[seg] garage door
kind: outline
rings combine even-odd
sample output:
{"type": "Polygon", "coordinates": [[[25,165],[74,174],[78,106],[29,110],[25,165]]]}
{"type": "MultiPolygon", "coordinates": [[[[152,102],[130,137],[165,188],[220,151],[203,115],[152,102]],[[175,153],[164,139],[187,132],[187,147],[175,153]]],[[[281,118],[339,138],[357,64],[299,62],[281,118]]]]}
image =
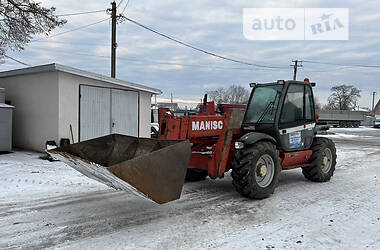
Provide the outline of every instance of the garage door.
{"type": "Polygon", "coordinates": [[[138,93],[133,91],[117,90],[108,88],[104,88],[82,85],[80,88],[80,140],[82,141],[114,133],[136,136],[138,136],[138,93]]]}
{"type": "Polygon", "coordinates": [[[112,98],[111,106],[112,114],[111,112],[112,124],[111,122],[112,133],[122,134],[136,136],[138,135],[138,96],[137,92],[112,89],[111,94],[111,100],[112,98]]]}

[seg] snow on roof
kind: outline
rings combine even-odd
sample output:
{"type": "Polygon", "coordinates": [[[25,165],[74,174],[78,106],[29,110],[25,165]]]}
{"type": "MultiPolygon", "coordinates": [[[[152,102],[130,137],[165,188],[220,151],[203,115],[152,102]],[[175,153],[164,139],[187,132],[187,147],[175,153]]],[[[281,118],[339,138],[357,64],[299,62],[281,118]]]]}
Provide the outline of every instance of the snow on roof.
{"type": "Polygon", "coordinates": [[[15,107],[4,103],[0,103],[0,108],[13,108],[15,107]]]}
{"type": "Polygon", "coordinates": [[[59,64],[53,63],[51,64],[41,65],[19,69],[7,71],[0,72],[0,78],[29,74],[38,73],[59,71],[79,76],[90,78],[96,80],[103,81],[109,83],[126,87],[147,92],[154,94],[162,94],[162,91],[158,89],[149,87],[144,85],[133,83],[118,79],[86,71],[59,64]]]}

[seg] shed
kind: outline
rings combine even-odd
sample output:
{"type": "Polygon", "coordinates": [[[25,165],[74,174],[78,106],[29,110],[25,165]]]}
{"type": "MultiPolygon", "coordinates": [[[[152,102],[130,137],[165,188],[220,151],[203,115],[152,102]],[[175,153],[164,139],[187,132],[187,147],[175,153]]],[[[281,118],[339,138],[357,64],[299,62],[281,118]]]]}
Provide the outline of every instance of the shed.
{"type": "Polygon", "coordinates": [[[15,107],[0,102],[0,152],[8,152],[12,150],[12,116],[13,108],[15,107]]]}
{"type": "Polygon", "coordinates": [[[76,142],[114,133],[143,137],[150,137],[151,105],[151,95],[163,93],[158,89],[105,76],[54,63],[44,65],[8,71],[0,72],[0,87],[6,88],[6,102],[18,108],[14,110],[13,129],[13,146],[40,151],[44,150],[46,141],[54,140],[58,144],[62,138],[72,138],[71,131],[76,142]]]}

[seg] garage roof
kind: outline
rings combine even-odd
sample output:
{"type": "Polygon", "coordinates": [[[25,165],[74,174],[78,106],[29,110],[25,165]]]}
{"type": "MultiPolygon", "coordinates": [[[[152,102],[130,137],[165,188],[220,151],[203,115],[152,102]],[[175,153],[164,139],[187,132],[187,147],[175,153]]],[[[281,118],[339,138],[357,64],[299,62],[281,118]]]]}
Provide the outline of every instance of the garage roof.
{"type": "Polygon", "coordinates": [[[144,85],[133,83],[118,79],[86,71],[66,66],[54,63],[51,64],[43,65],[13,70],[8,71],[0,72],[0,78],[14,76],[29,74],[36,73],[51,72],[58,71],[89,78],[110,83],[113,84],[122,86],[155,94],[162,94],[162,91],[158,89],[149,87],[144,85]]]}

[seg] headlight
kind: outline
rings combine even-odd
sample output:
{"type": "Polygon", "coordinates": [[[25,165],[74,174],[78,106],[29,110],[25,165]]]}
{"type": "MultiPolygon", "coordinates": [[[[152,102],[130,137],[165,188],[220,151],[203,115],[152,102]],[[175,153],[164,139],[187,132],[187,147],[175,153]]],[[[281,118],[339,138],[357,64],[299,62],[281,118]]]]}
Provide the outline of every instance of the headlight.
{"type": "Polygon", "coordinates": [[[242,142],[235,142],[235,149],[240,150],[244,148],[244,143],[242,142]]]}

